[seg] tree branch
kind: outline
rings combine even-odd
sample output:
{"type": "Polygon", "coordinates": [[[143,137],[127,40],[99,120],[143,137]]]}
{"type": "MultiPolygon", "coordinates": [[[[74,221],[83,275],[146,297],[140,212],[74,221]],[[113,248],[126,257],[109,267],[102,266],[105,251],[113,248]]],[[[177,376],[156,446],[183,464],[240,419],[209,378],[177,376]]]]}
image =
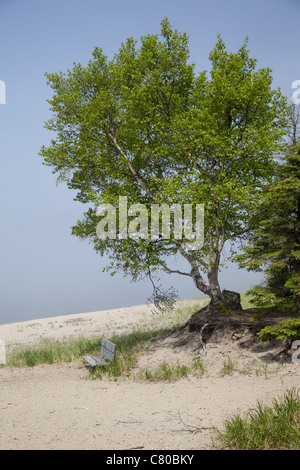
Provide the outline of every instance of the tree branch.
{"type": "Polygon", "coordinates": [[[192,277],[191,273],[181,272],[183,271],[177,270],[173,270],[171,269],[163,263],[160,263],[164,270],[168,272],[170,274],[174,274],[174,273],[190,277],[192,277]]]}
{"type": "Polygon", "coordinates": [[[176,245],[179,252],[189,263],[191,267],[190,275],[193,279],[195,286],[205,294],[210,295],[211,290],[209,286],[204,280],[200,274],[194,255],[189,251],[185,251],[180,242],[179,241],[176,245]]]}
{"type": "Polygon", "coordinates": [[[138,174],[132,165],[126,154],[125,154],[121,148],[118,144],[115,137],[113,136],[111,132],[107,132],[107,135],[110,141],[119,154],[125,161],[128,167],[133,175],[135,179],[143,190],[144,190],[153,201],[155,201],[155,197],[154,196],[143,180],[138,174]]]}

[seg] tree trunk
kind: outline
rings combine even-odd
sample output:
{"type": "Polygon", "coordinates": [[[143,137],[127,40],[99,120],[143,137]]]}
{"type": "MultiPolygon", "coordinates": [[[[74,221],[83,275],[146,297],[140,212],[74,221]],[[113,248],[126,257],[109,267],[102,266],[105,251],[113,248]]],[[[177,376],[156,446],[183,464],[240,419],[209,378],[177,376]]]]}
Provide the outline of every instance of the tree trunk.
{"type": "Polygon", "coordinates": [[[193,279],[195,285],[199,290],[210,298],[210,304],[215,307],[220,305],[226,303],[226,301],[223,296],[221,290],[218,279],[218,267],[209,268],[208,273],[208,283],[204,281],[204,280],[200,274],[198,268],[193,267],[191,271],[191,275],[193,279]]]}
{"type": "MultiPolygon", "coordinates": [[[[220,285],[218,280],[219,270],[220,252],[218,251],[214,252],[213,256],[213,260],[211,264],[207,269],[207,274],[208,282],[205,281],[200,274],[196,259],[193,253],[184,250],[179,242],[177,246],[179,252],[189,263],[191,267],[190,275],[193,280],[195,285],[199,290],[210,298],[210,306],[211,306],[217,309],[221,305],[233,310],[242,308],[240,302],[240,294],[232,291],[221,291],[220,285]]],[[[173,272],[170,269],[169,272],[173,272]]]]}
{"type": "Polygon", "coordinates": [[[222,295],[218,277],[219,275],[220,252],[219,250],[212,252],[212,261],[207,271],[207,276],[211,293],[210,297],[211,299],[211,306],[217,307],[225,302],[222,295]]]}
{"type": "MultiPolygon", "coordinates": [[[[232,291],[226,290],[221,291],[218,278],[219,272],[219,267],[220,266],[216,265],[208,269],[208,280],[209,282],[205,294],[210,297],[210,306],[217,308],[222,305],[230,309],[237,310],[242,310],[240,294],[236,292],[232,291]]],[[[197,287],[203,292],[203,289],[201,289],[202,285],[197,287]]]]}
{"type": "Polygon", "coordinates": [[[210,293],[209,295],[211,300],[210,304],[215,307],[218,307],[219,305],[224,303],[224,301],[219,283],[218,277],[219,269],[218,271],[218,266],[214,265],[208,269],[208,273],[207,274],[209,283],[210,293]]]}

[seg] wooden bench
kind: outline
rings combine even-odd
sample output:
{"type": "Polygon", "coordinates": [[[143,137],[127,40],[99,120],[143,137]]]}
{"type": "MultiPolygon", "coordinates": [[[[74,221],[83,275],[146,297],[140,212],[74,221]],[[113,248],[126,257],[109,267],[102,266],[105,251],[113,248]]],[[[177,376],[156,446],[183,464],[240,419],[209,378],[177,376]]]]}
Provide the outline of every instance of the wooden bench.
{"type": "Polygon", "coordinates": [[[102,357],[94,355],[86,356],[82,356],[82,357],[91,367],[102,366],[108,365],[110,362],[114,360],[115,354],[116,345],[108,340],[107,340],[103,338],[101,342],[101,353],[102,357]]]}

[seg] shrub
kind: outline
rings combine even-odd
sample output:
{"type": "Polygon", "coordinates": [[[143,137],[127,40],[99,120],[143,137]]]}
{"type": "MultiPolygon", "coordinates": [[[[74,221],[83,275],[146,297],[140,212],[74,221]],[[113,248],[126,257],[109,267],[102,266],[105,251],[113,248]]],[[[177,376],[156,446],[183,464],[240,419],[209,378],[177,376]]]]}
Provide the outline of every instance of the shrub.
{"type": "Polygon", "coordinates": [[[292,341],[300,338],[300,319],[293,318],[289,318],[282,321],[274,326],[267,326],[258,332],[258,337],[261,341],[276,340],[289,339],[292,341]]]}

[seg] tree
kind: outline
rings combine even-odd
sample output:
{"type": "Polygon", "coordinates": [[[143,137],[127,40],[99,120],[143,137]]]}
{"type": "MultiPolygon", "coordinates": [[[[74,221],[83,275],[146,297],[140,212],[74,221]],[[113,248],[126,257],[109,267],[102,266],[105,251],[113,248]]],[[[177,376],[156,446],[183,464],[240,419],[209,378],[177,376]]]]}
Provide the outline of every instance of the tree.
{"type": "Polygon", "coordinates": [[[299,106],[294,105],[291,112],[290,129],[291,144],[286,155],[282,158],[277,167],[275,182],[270,188],[263,206],[260,206],[254,215],[256,227],[248,243],[244,248],[244,253],[238,257],[241,265],[249,270],[258,271],[264,270],[265,280],[263,284],[255,287],[248,292],[252,297],[252,301],[258,306],[266,307],[290,315],[300,314],[300,157],[299,132],[299,106]]]}
{"type": "MultiPolygon", "coordinates": [[[[274,157],[282,145],[286,125],[287,105],[279,90],[271,90],[272,78],[270,68],[256,69],[256,60],[249,57],[246,38],[241,48],[235,53],[228,53],[220,36],[210,56],[211,66],[210,77],[206,72],[196,73],[194,65],[189,62],[188,36],[171,29],[168,19],[161,22],[161,39],[157,34],[141,37],[140,45],[132,38],[127,39],[113,59],[109,61],[100,48],[96,48],[86,67],[76,64],[66,73],[45,74],[54,93],[50,103],[54,116],[47,124],[47,128],[58,134],[49,147],[43,147],[40,152],[45,164],[52,167],[58,178],[78,193],[75,199],[91,205],[82,219],[71,229],[74,235],[91,241],[96,251],[101,255],[108,253],[112,262],[106,269],[115,272],[119,270],[136,280],[146,276],[152,276],[160,270],[190,277],[198,289],[211,298],[212,306],[224,302],[219,284],[218,275],[226,242],[243,239],[248,230],[248,217],[261,199],[265,184],[271,179],[274,157]],[[96,208],[104,204],[112,204],[120,214],[119,196],[126,196],[128,204],[141,203],[149,210],[152,204],[182,204],[204,204],[205,222],[204,244],[201,249],[191,249],[186,236],[179,238],[161,236],[135,239],[123,237],[117,218],[115,239],[98,239],[96,228],[103,215],[97,215],[96,208]],[[177,255],[184,258],[190,268],[183,271],[170,266],[170,259],[177,255]]],[[[175,217],[171,224],[171,232],[174,236],[175,217]]],[[[195,214],[192,222],[195,229],[195,214]]]]}

